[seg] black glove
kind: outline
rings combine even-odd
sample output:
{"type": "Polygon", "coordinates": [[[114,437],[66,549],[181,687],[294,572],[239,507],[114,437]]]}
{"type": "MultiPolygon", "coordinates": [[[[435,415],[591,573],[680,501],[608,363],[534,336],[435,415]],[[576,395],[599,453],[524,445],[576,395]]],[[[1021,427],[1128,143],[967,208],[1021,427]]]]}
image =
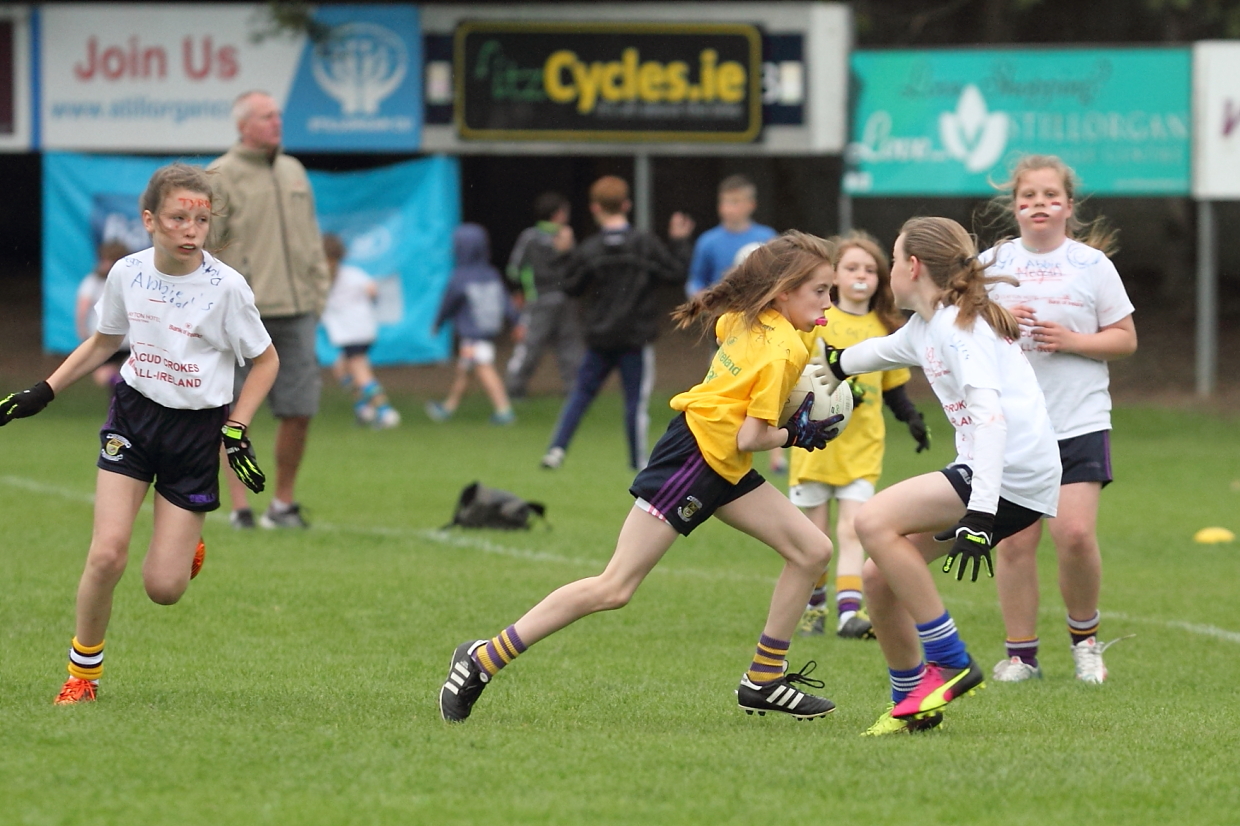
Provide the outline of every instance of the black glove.
{"type": "Polygon", "coordinates": [[[834,426],[843,421],[843,415],[836,415],[823,420],[814,420],[810,418],[814,400],[813,392],[807,394],[796,411],[785,425],[788,436],[783,448],[798,447],[811,451],[825,447],[826,443],[839,435],[839,430],[834,426]]]}
{"type": "Polygon", "coordinates": [[[222,428],[223,442],[229,465],[243,484],[255,493],[262,492],[265,486],[265,476],[258,467],[255,454],[249,441],[246,437],[246,427],[238,424],[227,424],[222,428]]]}
{"type": "Polygon", "coordinates": [[[46,381],[42,381],[28,389],[17,393],[11,393],[0,400],[0,426],[7,425],[11,420],[32,416],[42,411],[55,397],[55,393],[46,381]]]}
{"type": "Polygon", "coordinates": [[[919,411],[914,411],[909,417],[907,424],[910,433],[918,445],[916,452],[919,453],[930,449],[931,445],[931,435],[922,415],[919,411]]]}
{"type": "Polygon", "coordinates": [[[849,377],[844,371],[840,363],[840,359],[845,348],[836,348],[823,342],[822,347],[822,360],[825,365],[839,381],[844,381],[849,377]]]}
{"type": "Polygon", "coordinates": [[[853,397],[853,404],[854,410],[864,402],[866,394],[864,388],[857,381],[847,381],[853,397]]]}
{"type": "Polygon", "coordinates": [[[967,510],[965,515],[955,526],[934,535],[935,540],[942,542],[948,541],[954,538],[954,542],[947,555],[942,569],[944,573],[950,573],[954,563],[960,558],[960,565],[957,571],[957,580],[962,581],[970,560],[974,561],[971,581],[976,582],[984,560],[990,578],[994,577],[991,549],[993,545],[993,529],[994,515],[974,510],[967,510]]]}

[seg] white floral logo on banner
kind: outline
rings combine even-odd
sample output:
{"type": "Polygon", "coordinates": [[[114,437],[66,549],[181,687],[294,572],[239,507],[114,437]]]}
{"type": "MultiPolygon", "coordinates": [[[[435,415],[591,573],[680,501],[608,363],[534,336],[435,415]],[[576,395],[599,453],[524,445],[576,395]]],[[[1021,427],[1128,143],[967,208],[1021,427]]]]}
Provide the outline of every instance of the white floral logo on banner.
{"type": "Polygon", "coordinates": [[[380,103],[397,89],[406,76],[409,61],[407,50],[401,38],[394,32],[382,26],[365,23],[354,23],[335,28],[325,48],[315,51],[312,63],[314,77],[322,89],[340,103],[344,115],[377,115],[380,103]]]}
{"type": "Polygon", "coordinates": [[[1008,120],[1006,115],[1000,112],[992,113],[988,111],[984,98],[976,85],[970,84],[963,89],[954,112],[942,112],[939,117],[939,127],[941,140],[951,156],[963,162],[967,171],[976,173],[989,169],[999,160],[1005,148],[1008,135],[1008,120]]]}

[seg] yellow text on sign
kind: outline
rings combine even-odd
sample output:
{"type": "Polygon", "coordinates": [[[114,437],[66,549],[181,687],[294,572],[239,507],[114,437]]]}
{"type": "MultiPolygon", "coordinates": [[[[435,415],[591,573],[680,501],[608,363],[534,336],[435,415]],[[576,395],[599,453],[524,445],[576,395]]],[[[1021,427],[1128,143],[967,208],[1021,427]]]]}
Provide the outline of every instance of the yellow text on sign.
{"type": "Polygon", "coordinates": [[[608,102],[639,100],[648,102],[717,101],[725,103],[739,103],[745,99],[747,73],[744,66],[736,61],[718,62],[718,52],[713,49],[704,49],[699,56],[699,83],[689,83],[690,65],[683,61],[671,61],[665,64],[657,61],[641,62],[638,49],[626,48],[619,61],[582,63],[573,51],[559,50],[550,55],[544,65],[544,87],[549,98],[558,103],[569,103],[576,99],[578,111],[584,114],[591,112],[600,98],[608,102]]]}

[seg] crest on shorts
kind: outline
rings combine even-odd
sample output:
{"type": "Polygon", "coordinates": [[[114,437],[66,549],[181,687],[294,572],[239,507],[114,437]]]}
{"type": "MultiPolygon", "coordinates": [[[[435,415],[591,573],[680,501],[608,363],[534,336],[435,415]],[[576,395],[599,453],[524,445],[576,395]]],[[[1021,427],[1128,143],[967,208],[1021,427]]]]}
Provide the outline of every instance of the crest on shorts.
{"type": "Polygon", "coordinates": [[[677,514],[682,521],[687,522],[691,521],[696,514],[703,506],[701,501],[692,496],[688,496],[686,504],[681,506],[677,510],[677,514]]]}
{"type": "Polygon", "coordinates": [[[131,447],[131,443],[124,437],[118,434],[113,433],[109,433],[107,439],[101,452],[103,458],[113,461],[119,461],[123,458],[122,453],[122,449],[131,447]]]}

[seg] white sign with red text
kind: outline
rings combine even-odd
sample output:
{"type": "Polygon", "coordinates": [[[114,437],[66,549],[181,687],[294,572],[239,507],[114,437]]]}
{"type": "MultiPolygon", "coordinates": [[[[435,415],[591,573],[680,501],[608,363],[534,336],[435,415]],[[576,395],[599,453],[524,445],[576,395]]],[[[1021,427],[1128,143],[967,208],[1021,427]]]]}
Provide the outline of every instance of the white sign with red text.
{"type": "Polygon", "coordinates": [[[114,4],[50,4],[42,7],[40,52],[42,139],[43,148],[142,151],[217,151],[234,143],[237,133],[230,114],[235,97],[254,88],[266,91],[284,103],[304,44],[304,37],[276,36],[255,44],[249,37],[258,20],[258,4],[114,4]]]}
{"type": "Polygon", "coordinates": [[[1198,42],[1193,48],[1193,99],[1194,143],[1193,196],[1200,200],[1240,200],[1240,43],[1233,41],[1198,42]]]}

